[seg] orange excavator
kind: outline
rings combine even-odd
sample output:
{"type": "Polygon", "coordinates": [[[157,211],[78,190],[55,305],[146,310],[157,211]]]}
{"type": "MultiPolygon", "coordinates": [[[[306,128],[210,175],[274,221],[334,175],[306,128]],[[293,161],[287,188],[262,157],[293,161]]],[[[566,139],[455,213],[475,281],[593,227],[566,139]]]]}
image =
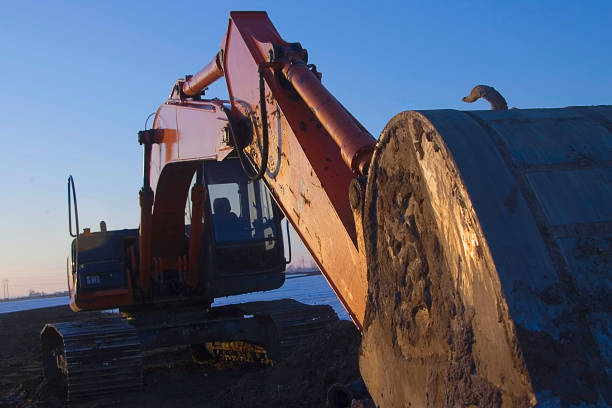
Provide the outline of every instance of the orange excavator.
{"type": "Polygon", "coordinates": [[[142,381],[142,350],[178,344],[196,345],[235,342],[253,344],[252,355],[275,358],[296,343],[299,337],[336,318],[332,309],[290,301],[258,302],[227,307],[209,307],[216,297],[278,288],[283,284],[286,259],[281,224],[283,217],[293,226],[361,334],[360,372],[377,407],[468,406],[612,406],[612,277],[612,106],[599,106],[556,109],[508,109],[500,94],[485,85],[475,88],[466,101],[487,97],[493,111],[404,111],[391,119],[377,141],[323,85],[319,73],[300,44],[284,42],[264,12],[232,12],[221,49],[205,68],[174,83],[169,99],[157,110],[152,127],[139,132],[138,140],[144,149],[144,175],[140,198],[140,229],[80,233],[73,181],[69,179],[70,216],[77,224],[68,265],[68,283],[73,311],[120,308],[124,318],[50,324],[41,331],[45,376],[65,378],[69,398],[136,386],[142,381]],[[208,85],[224,78],[230,101],[202,98],[208,85]]]}

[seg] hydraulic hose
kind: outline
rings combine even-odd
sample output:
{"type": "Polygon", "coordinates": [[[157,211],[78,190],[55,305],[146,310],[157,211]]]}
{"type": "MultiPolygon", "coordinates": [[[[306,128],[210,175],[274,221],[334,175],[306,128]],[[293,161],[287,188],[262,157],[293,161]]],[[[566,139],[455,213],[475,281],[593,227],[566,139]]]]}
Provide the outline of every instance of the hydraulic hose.
{"type": "Polygon", "coordinates": [[[259,169],[253,173],[249,167],[255,168],[253,161],[248,158],[244,151],[240,146],[236,133],[238,126],[233,118],[229,109],[225,107],[222,107],[228,118],[229,130],[242,167],[249,180],[254,181],[262,179],[267,169],[269,146],[268,129],[267,110],[265,96],[264,67],[260,65],[259,70],[260,111],[261,115],[262,139],[261,164],[259,169]]]}

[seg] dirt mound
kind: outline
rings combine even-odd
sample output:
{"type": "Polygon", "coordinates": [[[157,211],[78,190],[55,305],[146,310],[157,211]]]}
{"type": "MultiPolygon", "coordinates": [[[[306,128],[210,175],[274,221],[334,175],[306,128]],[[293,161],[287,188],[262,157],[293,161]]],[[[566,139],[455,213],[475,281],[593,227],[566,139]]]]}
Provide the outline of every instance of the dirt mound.
{"type": "Polygon", "coordinates": [[[222,406],[227,407],[320,407],[324,406],[327,389],[334,383],[349,383],[359,378],[358,359],[358,351],[361,338],[353,324],[346,321],[340,321],[330,325],[313,339],[300,345],[286,360],[268,369],[250,373],[242,377],[224,398],[222,406]]]}
{"type": "MultiPolygon", "coordinates": [[[[40,337],[40,333],[45,323],[76,320],[97,314],[97,312],[93,312],[77,314],[73,312],[66,306],[53,307],[12,313],[0,314],[0,407],[9,406],[35,406],[39,400],[50,401],[55,399],[54,394],[42,382],[42,371],[40,337]]],[[[53,403],[49,402],[40,406],[47,406],[53,403]]]]}
{"type": "MultiPolygon", "coordinates": [[[[358,364],[359,333],[350,322],[340,321],[330,325],[309,341],[302,344],[284,361],[272,367],[241,366],[219,371],[213,366],[201,366],[191,363],[145,370],[143,389],[94,401],[84,401],[73,406],[82,407],[117,406],[177,407],[324,407],[326,392],[330,384],[349,382],[359,377],[358,364]]],[[[85,314],[72,312],[66,306],[4,314],[0,315],[0,407],[47,407],[64,406],[53,389],[43,382],[39,334],[45,323],[82,319],[85,314]]]]}

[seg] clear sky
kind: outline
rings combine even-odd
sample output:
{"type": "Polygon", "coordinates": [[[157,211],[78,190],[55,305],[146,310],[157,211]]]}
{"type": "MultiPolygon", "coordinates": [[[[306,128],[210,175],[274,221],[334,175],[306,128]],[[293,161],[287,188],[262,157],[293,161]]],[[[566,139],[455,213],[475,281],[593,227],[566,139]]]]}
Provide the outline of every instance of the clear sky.
{"type": "MultiPolygon", "coordinates": [[[[66,289],[65,266],[68,241],[66,199],[66,175],[75,175],[82,227],[96,228],[100,219],[105,219],[110,230],[137,226],[139,217],[137,194],[141,181],[141,149],[136,140],[137,131],[143,129],[145,118],[165,101],[176,78],[200,70],[218,50],[231,10],[266,10],[285,41],[300,41],[323,76],[323,82],[375,137],[394,114],[406,109],[489,109],[484,101],[469,106],[460,101],[474,85],[483,83],[497,87],[512,107],[556,107],[612,103],[612,1],[491,1],[439,2],[417,1],[387,2],[281,1],[273,2],[205,1],[189,2],[167,1],[0,1],[0,106],[1,142],[0,179],[0,279],[9,279],[12,296],[23,294],[29,289],[53,291],[66,289]]],[[[210,88],[209,96],[226,97],[222,81],[210,88]]]]}

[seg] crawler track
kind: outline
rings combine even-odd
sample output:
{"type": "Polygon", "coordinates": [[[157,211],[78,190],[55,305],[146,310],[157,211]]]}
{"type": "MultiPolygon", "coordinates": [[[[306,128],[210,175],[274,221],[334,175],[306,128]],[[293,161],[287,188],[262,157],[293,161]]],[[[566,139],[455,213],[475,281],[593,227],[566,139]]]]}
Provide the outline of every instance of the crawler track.
{"type": "Polygon", "coordinates": [[[314,335],[327,324],[339,319],[329,305],[306,305],[290,299],[255,302],[213,308],[207,311],[188,311],[157,314],[151,313],[143,314],[147,319],[108,317],[78,322],[47,324],[41,333],[44,375],[47,380],[65,387],[67,401],[88,399],[140,387],[143,383],[143,351],[154,351],[159,347],[201,344],[217,357],[228,360],[260,362],[266,364],[281,360],[291,353],[299,343],[314,335]],[[272,329],[275,335],[258,335],[272,329]],[[174,319],[168,320],[170,314],[174,319]]]}
{"type": "Polygon", "coordinates": [[[217,358],[228,361],[256,362],[270,365],[285,358],[303,341],[314,335],[327,324],[338,320],[337,314],[330,305],[306,305],[291,299],[280,299],[282,300],[254,302],[216,308],[217,310],[228,309],[238,309],[244,316],[265,317],[273,321],[277,334],[278,344],[256,345],[238,341],[221,341],[209,342],[205,344],[206,349],[217,358]]]}
{"type": "Polygon", "coordinates": [[[247,314],[269,316],[274,322],[278,331],[280,346],[280,359],[286,357],[301,342],[316,334],[318,330],[322,329],[326,325],[339,319],[330,305],[306,305],[291,299],[281,299],[283,300],[271,301],[254,302],[237,305],[247,314]]]}
{"type": "Polygon", "coordinates": [[[45,378],[50,381],[56,381],[66,387],[67,401],[73,401],[85,397],[89,398],[139,387],[143,384],[142,355],[136,330],[123,319],[115,317],[109,317],[88,321],[46,324],[41,334],[43,357],[43,369],[45,378]]]}

